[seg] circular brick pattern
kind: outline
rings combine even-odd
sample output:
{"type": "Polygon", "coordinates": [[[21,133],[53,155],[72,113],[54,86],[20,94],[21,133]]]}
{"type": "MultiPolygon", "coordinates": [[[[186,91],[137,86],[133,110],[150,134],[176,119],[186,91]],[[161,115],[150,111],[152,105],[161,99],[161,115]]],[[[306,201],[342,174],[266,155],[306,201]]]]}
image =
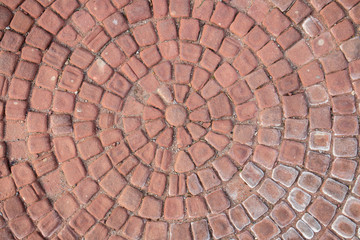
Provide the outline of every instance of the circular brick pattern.
{"type": "Polygon", "coordinates": [[[172,106],[168,106],[165,111],[165,118],[170,125],[175,126],[181,126],[184,124],[187,117],[187,113],[185,108],[180,105],[170,105],[172,106]]]}
{"type": "Polygon", "coordinates": [[[318,1],[284,0],[50,0],[0,0],[0,238],[9,239],[172,239],[352,239],[359,238],[360,204],[358,101],[360,85],[360,43],[358,29],[360,22],[360,4],[358,0],[318,1]]]}

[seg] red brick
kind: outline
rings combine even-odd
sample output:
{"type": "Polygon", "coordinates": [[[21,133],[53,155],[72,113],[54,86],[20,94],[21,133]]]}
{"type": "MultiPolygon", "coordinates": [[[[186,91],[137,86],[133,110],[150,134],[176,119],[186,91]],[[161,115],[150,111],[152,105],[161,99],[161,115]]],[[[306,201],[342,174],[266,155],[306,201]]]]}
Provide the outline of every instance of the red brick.
{"type": "Polygon", "coordinates": [[[54,204],[54,208],[62,217],[66,219],[67,218],[74,214],[76,210],[77,210],[79,206],[74,197],[69,193],[65,193],[61,197],[60,196],[54,204]]]}
{"type": "Polygon", "coordinates": [[[71,16],[75,9],[79,7],[79,4],[74,0],[57,0],[52,6],[52,7],[62,18],[66,19],[70,17],[71,16]]]}
{"type": "Polygon", "coordinates": [[[293,0],[272,0],[272,1],[275,5],[277,7],[282,11],[284,11],[292,4],[293,0]]]}
{"type": "Polygon", "coordinates": [[[253,161],[268,169],[272,169],[274,164],[276,160],[278,155],[278,151],[272,148],[265,146],[261,145],[257,145],[255,148],[254,152],[253,161]]]}
{"type": "MultiPolygon", "coordinates": [[[[202,67],[211,72],[212,72],[215,70],[219,63],[221,59],[222,58],[210,50],[208,49],[206,49],[203,54],[202,58],[200,62],[201,67],[202,67]]],[[[191,71],[191,68],[190,69],[191,71]]]]}
{"type": "Polygon", "coordinates": [[[311,3],[317,11],[319,11],[326,5],[331,1],[329,0],[311,0],[311,3]]]}
{"type": "Polygon", "coordinates": [[[87,68],[94,59],[94,57],[91,53],[86,50],[82,48],[76,48],[73,52],[70,58],[70,63],[82,69],[83,69],[87,68]]]}
{"type": "Polygon", "coordinates": [[[31,183],[35,181],[36,179],[35,175],[28,163],[20,163],[16,165],[11,167],[11,171],[13,175],[14,180],[17,187],[22,187],[31,183]]]}
{"type": "Polygon", "coordinates": [[[298,77],[296,73],[294,73],[280,79],[276,82],[276,86],[278,91],[281,95],[285,95],[295,91],[299,89],[300,87],[300,83],[298,77]]]}
{"type": "Polygon", "coordinates": [[[145,196],[142,201],[139,211],[139,215],[142,217],[147,218],[154,220],[158,219],[161,217],[162,211],[162,201],[150,196],[145,196]]]}
{"type": "MultiPolygon", "coordinates": [[[[38,21],[38,24],[43,28],[49,32],[54,35],[56,35],[63,26],[64,25],[64,21],[57,15],[52,11],[50,9],[46,9],[44,13],[41,16],[38,21]]],[[[67,7],[71,7],[68,5],[67,3],[67,7]]]]}
{"type": "Polygon", "coordinates": [[[203,29],[203,31],[201,35],[200,44],[213,50],[216,51],[218,50],[224,37],[224,33],[223,30],[220,29],[209,25],[205,25],[203,29]]]}
{"type": "MultiPolygon", "coordinates": [[[[5,111],[5,113],[6,119],[13,120],[25,120],[26,116],[27,103],[25,101],[13,100],[8,100],[6,104],[5,111]]],[[[3,106],[2,107],[3,109],[3,106]]]]}
{"type": "Polygon", "coordinates": [[[71,19],[77,28],[78,29],[84,34],[88,32],[95,26],[95,22],[91,15],[86,11],[84,10],[78,10],[80,11],[76,11],[72,16],[71,19]]]}
{"type": "Polygon", "coordinates": [[[272,180],[270,179],[265,179],[261,186],[260,187],[257,191],[259,194],[269,202],[272,204],[276,204],[277,201],[285,195],[286,191],[272,180]]]}
{"type": "Polygon", "coordinates": [[[152,9],[153,7],[153,12],[154,18],[158,19],[166,16],[168,12],[168,4],[166,0],[155,0],[151,3],[153,4],[152,9]]]}
{"type": "Polygon", "coordinates": [[[165,222],[156,222],[148,221],[146,224],[144,232],[144,238],[146,239],[153,240],[158,239],[162,239],[167,237],[168,228],[168,224],[165,222]]]}
{"type": "Polygon", "coordinates": [[[308,120],[304,119],[286,119],[285,122],[285,130],[284,137],[290,139],[301,140],[305,140],[307,137],[308,124],[308,120]]]}
{"type": "MultiPolygon", "coordinates": [[[[202,89],[201,92],[202,97],[204,97],[206,99],[210,99],[210,98],[215,96],[220,92],[221,88],[220,86],[215,80],[211,79],[206,84],[202,89]]],[[[191,115],[195,114],[196,113],[191,113],[191,115]]],[[[199,111],[201,110],[196,110],[199,111]]],[[[190,120],[192,120],[191,118],[190,120]]]]}
{"type": "Polygon", "coordinates": [[[62,43],[71,47],[73,47],[79,43],[81,38],[79,34],[74,30],[74,28],[69,25],[66,25],[57,35],[57,39],[62,43]]]}
{"type": "Polygon", "coordinates": [[[291,46],[296,42],[301,39],[301,36],[299,32],[292,27],[290,27],[290,28],[281,34],[277,39],[277,41],[282,48],[286,50],[287,49],[291,46]]]}
{"type": "Polygon", "coordinates": [[[13,179],[9,176],[8,176],[0,179],[1,187],[2,185],[4,187],[4,191],[1,192],[0,197],[1,200],[4,200],[15,195],[16,191],[16,188],[13,179]]]}
{"type": "Polygon", "coordinates": [[[68,137],[58,137],[53,139],[53,142],[55,150],[55,154],[59,162],[63,162],[72,158],[76,157],[77,153],[76,152],[76,148],[72,138],[68,137]]]}
{"type": "Polygon", "coordinates": [[[360,42],[358,38],[352,38],[340,45],[340,48],[345,55],[346,59],[350,62],[355,60],[359,58],[360,57],[360,53],[357,49],[359,48],[360,44],[360,42]]]}
{"type": "Polygon", "coordinates": [[[49,136],[46,134],[36,134],[29,136],[28,140],[28,144],[29,153],[32,154],[38,154],[43,152],[47,152],[51,150],[49,136]]]}
{"type": "Polygon", "coordinates": [[[82,180],[86,175],[86,171],[80,159],[79,158],[75,158],[63,163],[62,165],[62,169],[64,173],[64,175],[67,181],[70,186],[73,186],[82,180]]]}
{"type": "Polygon", "coordinates": [[[193,62],[191,63],[196,63],[198,62],[202,51],[202,47],[200,45],[182,42],[180,44],[180,59],[184,61],[193,62]]]}
{"type": "Polygon", "coordinates": [[[247,49],[243,49],[240,54],[236,57],[233,63],[233,66],[238,70],[240,75],[243,76],[244,76],[248,75],[251,71],[255,69],[257,65],[258,64],[256,59],[252,53],[247,49]]]}
{"type": "Polygon", "coordinates": [[[251,16],[257,23],[261,23],[265,17],[269,10],[269,4],[266,2],[262,0],[255,0],[252,4],[248,11],[249,16],[251,16]]]}
{"type": "Polygon", "coordinates": [[[90,178],[86,178],[77,184],[77,185],[73,190],[73,192],[79,201],[80,203],[84,204],[88,202],[96,193],[99,189],[99,187],[97,183],[91,179],[90,178]]]}
{"type": "Polygon", "coordinates": [[[220,27],[225,28],[225,29],[229,27],[235,17],[236,11],[235,9],[229,6],[228,6],[222,2],[218,2],[215,7],[215,9],[211,17],[210,21],[220,27]]]}
{"type": "MultiPolygon", "coordinates": [[[[4,201],[3,205],[3,209],[5,217],[11,220],[21,215],[25,212],[25,209],[22,202],[19,197],[15,196],[4,201]]],[[[6,223],[1,223],[4,224],[6,223]]]]}
{"type": "Polygon", "coordinates": [[[284,227],[288,225],[294,220],[296,216],[294,211],[290,208],[288,204],[284,202],[281,202],[275,206],[271,213],[271,216],[274,220],[280,227],[284,227]]]}
{"type": "Polygon", "coordinates": [[[31,205],[27,208],[27,210],[31,218],[35,221],[40,219],[43,217],[52,210],[52,207],[50,203],[47,199],[43,199],[41,200],[36,202],[31,205]]]}
{"type": "Polygon", "coordinates": [[[110,196],[113,197],[117,196],[124,187],[126,185],[126,181],[120,174],[116,169],[112,169],[103,177],[99,184],[100,184],[101,188],[110,196]]]}
{"type": "Polygon", "coordinates": [[[285,17],[278,9],[274,9],[269,13],[268,13],[263,22],[264,26],[266,27],[269,32],[275,36],[279,36],[290,24],[290,22],[287,17],[285,17]]]}
{"type": "Polygon", "coordinates": [[[349,12],[349,14],[352,20],[357,24],[359,24],[360,23],[360,19],[359,15],[360,11],[360,4],[358,4],[352,8],[349,12]]]}
{"type": "Polygon", "coordinates": [[[143,232],[144,223],[142,219],[134,216],[131,216],[125,224],[122,231],[123,231],[124,235],[130,238],[136,239],[140,237],[143,232]]]}
{"type": "Polygon", "coordinates": [[[102,147],[100,142],[98,138],[94,137],[90,138],[89,138],[77,144],[78,149],[81,156],[84,160],[86,160],[102,152],[103,151],[103,147],[102,147]]]}
{"type": "Polygon", "coordinates": [[[31,81],[34,80],[37,70],[37,66],[36,64],[24,61],[20,61],[17,66],[15,71],[14,76],[19,78],[31,81]]]}
{"type": "Polygon", "coordinates": [[[30,83],[31,82],[22,80],[15,78],[13,78],[11,82],[8,90],[8,94],[10,98],[15,99],[25,100],[28,98],[30,90],[30,83]]]}
{"type": "Polygon", "coordinates": [[[181,19],[180,23],[179,34],[180,39],[184,40],[197,41],[200,29],[200,28],[198,20],[194,19],[181,19]]]}
{"type": "Polygon", "coordinates": [[[310,127],[311,129],[320,128],[330,129],[331,127],[331,121],[330,112],[330,108],[325,106],[326,107],[314,108],[310,108],[310,127]]]}
{"type": "Polygon", "coordinates": [[[52,38],[51,34],[48,33],[44,30],[38,27],[33,27],[26,38],[25,42],[30,45],[34,47],[39,48],[42,50],[45,50],[51,42],[52,38]]]}
{"type": "Polygon", "coordinates": [[[11,22],[10,23],[10,27],[16,31],[21,33],[24,34],[28,32],[34,21],[32,18],[25,14],[21,11],[17,11],[14,15],[11,22]]]}
{"type": "Polygon", "coordinates": [[[295,65],[300,66],[301,66],[307,63],[313,59],[313,56],[310,50],[305,41],[306,40],[302,40],[298,42],[293,46],[289,49],[287,50],[286,54],[287,56],[295,65]]]}
{"type": "Polygon", "coordinates": [[[212,213],[220,213],[229,208],[230,206],[230,202],[224,192],[220,189],[219,189],[210,193],[205,196],[206,201],[212,213]]]}
{"type": "Polygon", "coordinates": [[[119,230],[122,225],[126,222],[128,216],[127,212],[124,208],[118,207],[117,207],[111,211],[111,213],[106,222],[106,225],[116,230],[119,230]]]}
{"type": "Polygon", "coordinates": [[[169,6],[169,10],[170,16],[174,18],[183,17],[189,17],[190,13],[190,1],[188,0],[183,0],[185,1],[179,0],[170,0],[169,6]]]}
{"type": "Polygon", "coordinates": [[[64,70],[63,71],[62,78],[60,79],[59,86],[60,87],[66,90],[74,92],[78,91],[83,79],[83,74],[81,70],[75,67],[69,66],[65,66],[64,70]]]}
{"type": "Polygon", "coordinates": [[[273,78],[278,79],[283,77],[286,75],[290,74],[292,71],[292,69],[288,61],[284,59],[282,59],[273,64],[268,67],[268,71],[273,78]]]}
{"type": "Polygon", "coordinates": [[[352,91],[352,88],[348,73],[347,71],[340,71],[338,72],[337,72],[326,75],[325,80],[326,78],[326,84],[328,89],[328,93],[331,95],[338,95],[348,93],[352,91]]]}
{"type": "Polygon", "coordinates": [[[72,113],[74,108],[75,95],[67,92],[57,91],[56,91],[54,95],[54,98],[53,105],[52,109],[56,112],[72,113]]]}
{"type": "Polygon", "coordinates": [[[101,223],[97,223],[92,229],[85,234],[85,238],[88,239],[105,239],[107,237],[108,233],[108,229],[101,223]]]}
{"type": "Polygon", "coordinates": [[[134,24],[135,23],[149,18],[152,16],[148,2],[144,0],[136,0],[131,3],[132,4],[127,5],[124,9],[126,16],[130,24],[134,24]]]}
{"type": "Polygon", "coordinates": [[[259,108],[267,108],[275,106],[278,104],[279,104],[279,99],[277,93],[275,92],[275,88],[271,85],[266,85],[258,89],[254,92],[259,108]]]}
{"type": "Polygon", "coordinates": [[[92,214],[95,218],[99,220],[104,218],[108,211],[110,210],[114,203],[114,201],[112,200],[104,194],[100,194],[96,196],[92,202],[88,205],[87,210],[90,214],[92,214]]]}
{"type": "Polygon", "coordinates": [[[274,222],[267,216],[268,217],[266,217],[254,225],[252,226],[251,230],[254,232],[255,236],[259,239],[270,239],[280,233],[280,230],[274,222]]]}
{"type": "Polygon", "coordinates": [[[27,61],[35,63],[40,64],[40,63],[42,59],[42,52],[38,49],[28,46],[26,46],[22,48],[21,53],[21,58],[27,61]]]}
{"type": "Polygon", "coordinates": [[[169,197],[165,199],[164,206],[164,218],[167,219],[171,220],[182,219],[184,215],[184,206],[183,199],[180,197],[169,197]]]}
{"type": "MultiPolygon", "coordinates": [[[[224,57],[228,58],[232,58],[236,56],[239,52],[241,48],[240,42],[237,40],[233,38],[229,37],[225,37],[218,52],[218,53],[224,57]]],[[[207,69],[210,71],[213,71],[213,69],[211,70],[207,69]]],[[[214,61],[216,59],[215,57],[214,61]]]]}
{"type": "Polygon", "coordinates": [[[158,39],[153,26],[151,22],[149,22],[138,26],[133,29],[133,34],[137,43],[140,47],[151,45],[156,43],[158,39]]]}
{"type": "Polygon", "coordinates": [[[100,101],[103,91],[100,87],[94,85],[87,82],[83,82],[82,87],[81,85],[79,96],[84,99],[89,101],[90,102],[98,104],[100,101]]]}
{"type": "Polygon", "coordinates": [[[256,51],[263,47],[270,39],[268,35],[258,26],[255,26],[245,37],[244,42],[254,51],[256,51]]]}
{"type": "Polygon", "coordinates": [[[308,16],[311,12],[312,11],[310,7],[305,3],[301,0],[296,0],[287,13],[287,17],[288,15],[292,20],[294,22],[297,24],[301,22],[304,18],[308,16]]]}
{"type": "Polygon", "coordinates": [[[130,3],[130,0],[112,0],[112,2],[116,8],[120,9],[124,7],[125,6],[130,3]]]}
{"type": "Polygon", "coordinates": [[[117,40],[116,38],[115,43],[119,45],[120,47],[129,58],[132,54],[134,54],[138,49],[138,47],[136,43],[132,37],[128,34],[123,34],[125,35],[121,35],[117,40]]]}
{"type": "MultiPolygon", "coordinates": [[[[222,87],[228,87],[234,83],[238,78],[238,74],[237,74],[235,69],[229,64],[228,63],[224,63],[215,71],[214,76],[218,82],[219,82],[222,87]]],[[[236,68],[239,65],[235,65],[236,68]]]]}
{"type": "Polygon", "coordinates": [[[308,110],[308,109],[305,97],[303,94],[295,94],[297,95],[289,96],[283,96],[284,109],[284,113],[285,117],[303,117],[307,116],[308,110]],[[294,106],[296,105],[297,107],[294,106]]]}
{"type": "Polygon", "coordinates": [[[10,76],[11,76],[15,69],[16,64],[18,59],[18,56],[14,54],[9,52],[1,51],[0,54],[0,73],[10,76]]]}
{"type": "Polygon", "coordinates": [[[321,16],[324,18],[325,22],[329,28],[330,27],[333,26],[336,22],[343,18],[345,15],[343,11],[339,6],[339,5],[334,2],[332,2],[329,4],[320,11],[321,16]]]}
{"type": "Polygon", "coordinates": [[[101,26],[97,25],[92,31],[87,34],[87,36],[83,39],[82,43],[90,50],[94,52],[99,52],[100,50],[110,39],[105,33],[101,26]]]}
{"type": "Polygon", "coordinates": [[[321,85],[315,85],[308,88],[307,87],[306,93],[310,104],[313,105],[317,105],[328,102],[329,98],[325,88],[321,85]]]}
{"type": "MultiPolygon", "coordinates": [[[[318,19],[313,17],[314,16],[308,16],[304,21],[302,25],[302,27],[306,34],[307,34],[311,37],[315,37],[319,35],[324,28],[318,19]]],[[[328,31],[327,33],[329,33],[328,31]]]]}
{"type": "Polygon", "coordinates": [[[323,224],[326,226],[328,225],[334,216],[336,210],[336,206],[331,203],[323,198],[324,197],[317,197],[312,204],[309,209],[309,213],[313,215],[318,220],[323,224]]]}
{"type": "Polygon", "coordinates": [[[97,83],[99,84],[103,84],[109,79],[113,72],[113,71],[105,62],[100,59],[97,59],[90,67],[88,71],[88,76],[97,83]]]}
{"type": "MultiPolygon", "coordinates": [[[[2,19],[0,21],[0,29],[2,30],[6,28],[9,24],[11,21],[13,15],[12,14],[10,10],[4,6],[3,5],[0,9],[0,12],[2,16],[2,19]]],[[[15,1],[11,3],[16,3],[16,1],[15,1]]],[[[19,4],[18,2],[17,4],[19,4]]]]}
{"type": "Polygon", "coordinates": [[[115,37],[127,30],[129,29],[128,24],[127,24],[125,19],[121,13],[117,12],[111,15],[103,21],[105,30],[108,32],[111,37],[115,37]]]}
{"type": "Polygon", "coordinates": [[[301,143],[293,141],[287,140],[286,140],[282,142],[279,155],[279,161],[296,165],[300,165],[303,163],[305,152],[305,146],[301,143]]]}
{"type": "Polygon", "coordinates": [[[254,24],[254,21],[242,12],[239,12],[236,17],[232,24],[230,26],[230,31],[231,31],[240,37],[241,37],[245,36],[254,24]]]}
{"type": "Polygon", "coordinates": [[[70,220],[69,224],[78,234],[83,235],[95,224],[95,220],[94,219],[86,210],[82,209],[70,220]]]}
{"type": "Polygon", "coordinates": [[[333,110],[334,113],[343,114],[350,114],[355,112],[356,111],[355,106],[355,98],[351,95],[340,95],[342,96],[337,96],[332,98],[332,102],[333,110]]]}
{"type": "Polygon", "coordinates": [[[101,1],[99,0],[90,0],[86,5],[86,6],[89,10],[89,11],[98,21],[102,21],[109,16],[115,12],[116,10],[111,3],[110,0],[101,1]]]}
{"type": "Polygon", "coordinates": [[[61,69],[67,59],[68,56],[70,52],[70,50],[56,43],[52,43],[50,47],[46,53],[44,54],[43,61],[47,64],[55,68],[60,69],[61,69]]]}
{"type": "Polygon", "coordinates": [[[309,204],[311,200],[311,196],[302,190],[296,187],[291,190],[287,199],[291,205],[293,209],[294,209],[299,212],[301,212],[305,210],[305,209],[309,204]]]}
{"type": "Polygon", "coordinates": [[[23,215],[9,222],[9,226],[14,235],[18,238],[23,238],[27,236],[34,231],[34,227],[32,222],[28,216],[27,215],[23,215]]]}
{"type": "Polygon", "coordinates": [[[324,74],[320,67],[319,63],[317,61],[313,61],[300,68],[298,71],[299,76],[301,81],[304,86],[310,86],[324,80],[324,74]]]}
{"type": "Polygon", "coordinates": [[[195,0],[192,12],[192,16],[195,18],[205,21],[209,21],[212,13],[214,3],[212,2],[214,1],[206,0],[205,1],[199,0],[195,0]]]}
{"type": "Polygon", "coordinates": [[[271,64],[280,59],[283,55],[279,48],[277,46],[273,41],[270,41],[269,43],[265,45],[262,49],[257,52],[257,54],[261,60],[266,66],[271,64]]]}
{"type": "Polygon", "coordinates": [[[213,233],[212,233],[215,239],[218,239],[224,237],[233,233],[235,231],[234,230],[225,214],[217,214],[219,215],[215,215],[208,217],[209,223],[210,226],[213,231],[213,233]]]}
{"type": "Polygon", "coordinates": [[[32,112],[28,112],[27,119],[27,128],[29,132],[46,132],[47,130],[47,118],[45,114],[41,113],[32,112]]]}
{"type": "Polygon", "coordinates": [[[13,52],[17,52],[20,48],[22,44],[24,41],[24,37],[21,35],[17,33],[10,31],[6,31],[0,43],[0,46],[4,49],[13,52]]]}
{"type": "Polygon", "coordinates": [[[257,116],[258,109],[255,102],[256,101],[250,101],[237,106],[236,105],[235,110],[236,114],[239,121],[244,121],[249,120],[257,116]]]}
{"type": "Polygon", "coordinates": [[[354,35],[354,28],[352,24],[349,20],[345,19],[337,24],[333,27],[331,28],[331,32],[336,40],[338,42],[342,42],[350,38],[354,35]]]}
{"type": "Polygon", "coordinates": [[[140,56],[142,60],[147,67],[151,67],[157,63],[161,60],[161,57],[156,46],[151,46],[147,48],[142,50],[140,53],[140,56]]]}
{"type": "Polygon", "coordinates": [[[159,49],[161,54],[164,58],[169,60],[173,59],[177,57],[179,53],[178,46],[177,42],[173,41],[167,41],[169,42],[164,42],[159,44],[159,49]]]}
{"type": "Polygon", "coordinates": [[[38,176],[42,176],[56,169],[58,165],[56,160],[54,156],[51,154],[46,154],[36,159],[32,162],[34,170],[38,176]]]}
{"type": "Polygon", "coordinates": [[[173,19],[164,19],[166,20],[161,20],[157,22],[157,29],[160,41],[162,42],[168,40],[175,40],[177,37],[177,32],[175,23],[173,19]]]}
{"type": "Polygon", "coordinates": [[[260,198],[255,195],[252,195],[243,201],[243,205],[252,219],[256,220],[261,216],[268,211],[268,207],[264,204],[260,198]]]}

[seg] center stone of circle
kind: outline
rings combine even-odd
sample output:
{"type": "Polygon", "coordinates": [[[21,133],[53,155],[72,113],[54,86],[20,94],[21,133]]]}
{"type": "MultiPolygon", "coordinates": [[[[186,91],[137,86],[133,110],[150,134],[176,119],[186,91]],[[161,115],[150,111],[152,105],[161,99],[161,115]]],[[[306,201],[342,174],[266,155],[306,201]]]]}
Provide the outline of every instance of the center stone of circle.
{"type": "Polygon", "coordinates": [[[186,109],[183,106],[179,105],[172,105],[167,107],[165,113],[165,117],[168,123],[173,126],[182,126],[185,122],[187,115],[186,109]]]}

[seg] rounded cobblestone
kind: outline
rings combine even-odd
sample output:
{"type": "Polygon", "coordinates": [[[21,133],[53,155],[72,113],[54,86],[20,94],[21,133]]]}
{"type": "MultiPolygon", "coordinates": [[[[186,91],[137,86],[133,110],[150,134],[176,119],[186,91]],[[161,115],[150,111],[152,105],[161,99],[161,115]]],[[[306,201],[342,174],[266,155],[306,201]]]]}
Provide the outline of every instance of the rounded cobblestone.
{"type": "Polygon", "coordinates": [[[0,239],[9,239],[281,239],[354,239],[359,236],[360,203],[359,148],[360,40],[359,36],[360,0],[46,0],[0,0],[0,239]]]}

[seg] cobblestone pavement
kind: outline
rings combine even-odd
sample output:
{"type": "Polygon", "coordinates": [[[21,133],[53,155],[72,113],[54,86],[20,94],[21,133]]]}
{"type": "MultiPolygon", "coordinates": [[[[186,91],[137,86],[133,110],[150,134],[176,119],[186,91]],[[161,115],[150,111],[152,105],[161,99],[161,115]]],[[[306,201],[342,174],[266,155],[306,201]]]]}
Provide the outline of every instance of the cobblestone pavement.
{"type": "Polygon", "coordinates": [[[132,239],[186,240],[191,239],[285,239],[360,239],[360,183],[358,154],[360,75],[360,2],[356,0],[191,0],[0,0],[0,206],[0,239],[107,239],[111,240],[132,239]]]}

